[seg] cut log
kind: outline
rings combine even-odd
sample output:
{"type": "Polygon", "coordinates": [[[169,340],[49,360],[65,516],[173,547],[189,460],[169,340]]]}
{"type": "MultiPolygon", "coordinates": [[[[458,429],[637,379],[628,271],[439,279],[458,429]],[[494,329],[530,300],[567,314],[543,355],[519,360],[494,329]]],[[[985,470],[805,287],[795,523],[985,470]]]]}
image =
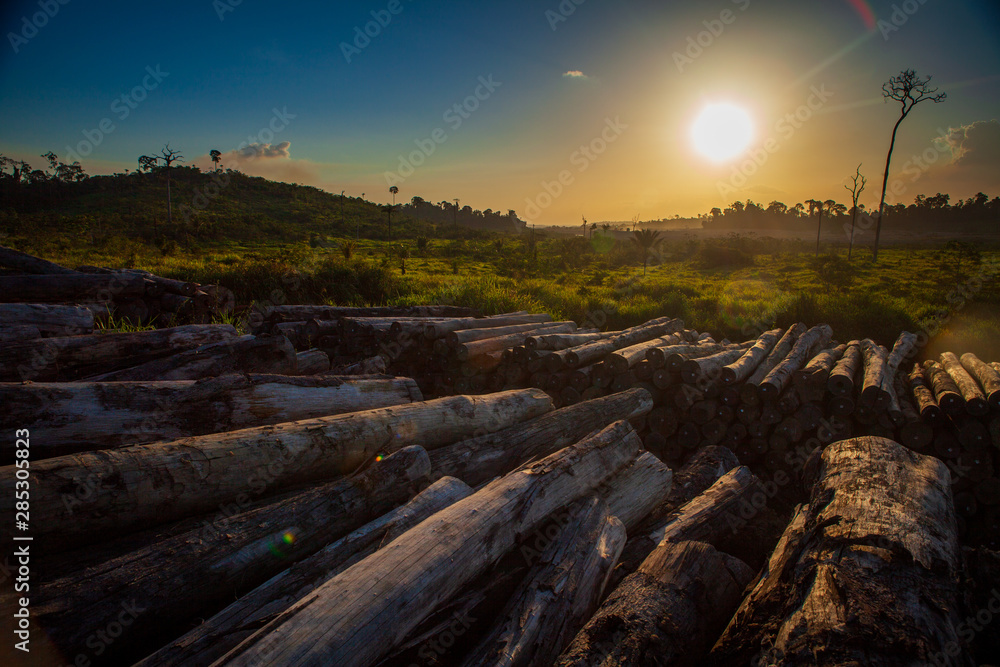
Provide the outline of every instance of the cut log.
{"type": "Polygon", "coordinates": [[[681,379],[685,382],[691,384],[703,384],[714,382],[721,377],[722,369],[730,364],[734,363],[743,357],[748,351],[747,347],[740,347],[723,351],[703,357],[686,359],[682,364],[680,368],[681,379]]]}
{"type": "Polygon", "coordinates": [[[604,362],[609,364],[614,373],[624,373],[641,361],[646,359],[649,349],[665,347],[682,343],[683,336],[678,332],[633,345],[616,351],[610,354],[604,362]]]}
{"type": "Polygon", "coordinates": [[[379,354],[356,363],[343,366],[336,366],[331,368],[331,373],[336,373],[342,375],[364,375],[383,374],[387,372],[388,366],[385,358],[379,354]]]}
{"type": "Polygon", "coordinates": [[[933,360],[924,360],[924,375],[934,394],[935,399],[942,410],[949,415],[956,415],[961,413],[964,408],[962,395],[959,387],[943,367],[933,360]]]}
{"type": "Polygon", "coordinates": [[[432,476],[454,476],[475,487],[496,477],[504,475],[527,462],[547,456],[614,421],[629,419],[648,413],[653,407],[652,397],[645,389],[637,388],[627,391],[585,401],[556,410],[531,421],[431,450],[432,476]]]}
{"type": "Polygon", "coordinates": [[[0,245],[0,266],[27,274],[46,275],[62,275],[77,274],[77,271],[62,266],[23,252],[6,247],[0,245]]]}
{"type": "Polygon", "coordinates": [[[156,275],[149,272],[135,269],[126,269],[114,273],[134,274],[142,276],[147,284],[154,284],[159,294],[169,293],[186,297],[193,297],[202,287],[197,283],[167,278],[156,275]]]}
{"type": "Polygon", "coordinates": [[[810,504],[800,507],[754,586],[704,664],[739,667],[758,661],[788,665],[904,665],[935,662],[934,656],[947,647],[955,647],[952,664],[971,665],[964,642],[958,635],[961,622],[958,583],[961,562],[948,468],[937,459],[920,455],[883,438],[863,437],[834,443],[824,450],[816,470],[810,504]]]}
{"type": "Polygon", "coordinates": [[[237,372],[285,375],[297,375],[296,352],[291,342],[285,336],[259,336],[247,335],[235,339],[206,345],[128,368],[86,377],[87,382],[133,382],[181,380],[196,380],[237,372]]]}
{"type": "Polygon", "coordinates": [[[467,317],[472,315],[472,309],[464,307],[450,306],[434,306],[370,307],[351,307],[308,305],[279,305],[267,307],[256,312],[258,318],[274,321],[306,321],[312,319],[334,320],[344,317],[405,317],[409,316],[422,317],[467,317]]]}
{"type": "Polygon", "coordinates": [[[743,402],[752,405],[757,405],[761,402],[760,384],[769,373],[785,358],[792,349],[796,339],[807,331],[805,324],[797,323],[787,329],[765,358],[751,375],[740,387],[740,397],[743,402]]]}
{"type": "Polygon", "coordinates": [[[557,667],[602,667],[617,665],[657,667],[663,665],[690,667],[706,664],[703,657],[740,602],[744,588],[753,578],[753,571],[743,562],[703,542],[663,542],[610,596],[556,662],[557,667]]]}
{"type": "Polygon", "coordinates": [[[838,346],[824,350],[813,357],[804,368],[794,374],[793,381],[796,390],[803,400],[820,402],[826,393],[831,371],[847,349],[847,345],[843,344],[838,346]]]}
{"type": "Polygon", "coordinates": [[[759,390],[762,398],[766,400],[775,400],[790,383],[793,374],[804,366],[810,359],[813,351],[825,347],[832,337],[832,329],[829,325],[823,324],[811,328],[797,339],[789,353],[760,381],[759,390]]]}
{"type": "Polygon", "coordinates": [[[887,378],[893,378],[896,374],[904,361],[908,361],[916,354],[918,346],[918,335],[903,331],[898,336],[886,360],[887,374],[887,378]]]}
{"type": "Polygon", "coordinates": [[[124,274],[98,275],[73,273],[58,275],[26,275],[0,276],[0,298],[3,302],[30,303],[54,303],[80,301],[106,301],[114,299],[142,296],[145,290],[145,283],[141,276],[124,274]]]}
{"type": "Polygon", "coordinates": [[[0,343],[6,344],[37,340],[42,336],[41,332],[36,326],[30,325],[16,325],[8,326],[4,323],[0,328],[0,343]]]}
{"type": "Polygon", "coordinates": [[[322,583],[373,553],[396,537],[435,513],[472,494],[472,490],[461,481],[446,476],[416,496],[406,504],[372,521],[270,579],[181,637],[139,662],[136,667],[164,667],[170,665],[181,667],[206,667],[251,635],[255,630],[269,622],[322,583]]]}
{"type": "Polygon", "coordinates": [[[852,340],[847,345],[841,357],[832,369],[827,384],[828,391],[835,396],[842,397],[851,397],[855,395],[855,381],[863,364],[861,342],[857,340],[852,340]]]}
{"type": "MultiPolygon", "coordinates": [[[[162,523],[212,509],[244,492],[248,486],[258,488],[261,495],[290,484],[324,480],[352,472],[367,461],[411,444],[431,449],[469,436],[479,430],[496,431],[550,411],[552,398],[538,389],[528,389],[481,396],[458,396],[327,417],[99,452],[89,452],[39,461],[32,464],[32,508],[47,519],[32,533],[36,541],[43,539],[53,545],[96,541],[109,532],[121,534],[140,526],[162,523]],[[67,497],[87,479],[86,493],[67,497]]],[[[14,465],[0,469],[0,489],[13,494],[15,483],[14,465]]],[[[13,514],[0,521],[6,524],[13,520],[13,514]]]]}
{"type": "Polygon", "coordinates": [[[652,454],[647,451],[642,453],[628,466],[621,471],[601,489],[601,496],[607,503],[612,515],[620,519],[627,531],[632,531],[657,507],[665,501],[671,490],[673,474],[669,468],[652,454]]]}
{"type": "Polygon", "coordinates": [[[682,321],[668,317],[661,317],[632,328],[626,329],[613,337],[560,351],[548,357],[547,361],[549,370],[558,371],[564,366],[573,369],[596,362],[612,352],[643,342],[681,330],[684,326],[682,321]]]}
{"type": "Polygon", "coordinates": [[[924,371],[919,363],[915,363],[912,370],[908,376],[908,386],[917,408],[922,419],[931,424],[935,424],[941,421],[943,414],[931,389],[925,377],[924,371]]]}
{"type": "Polygon", "coordinates": [[[201,527],[87,570],[79,576],[71,576],[41,586],[33,610],[50,639],[70,656],[86,651],[88,635],[118,618],[124,604],[141,610],[120,638],[106,647],[105,660],[136,659],[149,651],[150,639],[182,629],[190,620],[219,610],[237,596],[256,587],[293,564],[413,497],[416,483],[430,471],[426,453],[421,447],[407,447],[351,478],[310,489],[277,503],[229,517],[221,530],[213,526],[201,527]]]}
{"type": "MultiPolygon", "coordinates": [[[[5,428],[28,428],[35,437],[32,443],[32,458],[37,460],[79,451],[107,449],[321,417],[409,403],[424,400],[414,380],[406,378],[325,375],[305,378],[273,375],[232,374],[199,381],[183,381],[111,383],[0,383],[0,404],[5,405],[0,424],[5,428]]],[[[14,442],[0,443],[0,459],[6,464],[13,461],[14,442]]]]}
{"type": "Polygon", "coordinates": [[[945,352],[940,355],[941,364],[957,386],[964,402],[966,411],[972,416],[983,416],[989,413],[990,407],[985,395],[977,382],[964,367],[958,357],[950,352],[945,352]]]}
{"type": "Polygon", "coordinates": [[[463,660],[462,667],[484,667],[488,665],[511,667],[526,667],[552,664],[596,609],[610,573],[625,543],[625,528],[620,521],[609,513],[607,504],[592,496],[572,504],[560,519],[563,526],[549,547],[542,552],[499,616],[498,620],[478,644],[463,660]]]}
{"type": "Polygon", "coordinates": [[[566,349],[586,343],[609,338],[621,332],[614,331],[612,332],[578,333],[566,334],[543,334],[526,338],[525,345],[529,350],[540,350],[557,351],[566,349]]]}
{"type": "Polygon", "coordinates": [[[908,386],[901,372],[894,377],[896,397],[903,417],[903,422],[899,429],[899,437],[901,444],[918,451],[926,448],[933,441],[933,428],[921,417],[912,401],[912,395],[908,390],[908,386]]]}
{"type": "Polygon", "coordinates": [[[723,384],[732,385],[747,380],[774,347],[782,333],[782,329],[774,329],[760,335],[752,347],[745,352],[739,359],[722,369],[720,375],[723,384]]]}
{"type": "Polygon", "coordinates": [[[971,376],[977,380],[982,388],[988,402],[994,409],[1000,409],[1000,372],[978,358],[975,354],[966,353],[961,356],[961,363],[971,376]]]}
{"type": "Polygon", "coordinates": [[[863,372],[862,376],[863,380],[860,395],[860,401],[867,409],[875,411],[881,411],[888,407],[889,401],[889,394],[886,388],[887,367],[886,363],[888,354],[884,347],[878,345],[870,339],[862,340],[863,372]]]}
{"type": "Polygon", "coordinates": [[[450,332],[468,329],[487,328],[519,324],[540,323],[551,322],[552,318],[547,314],[538,314],[518,313],[482,318],[460,317],[449,320],[441,321],[426,325],[424,332],[425,337],[432,340],[446,336],[450,332]]]}
{"type": "MultiPolygon", "coordinates": [[[[453,347],[481,340],[519,333],[531,332],[535,329],[541,328],[538,323],[527,323],[476,329],[467,329],[450,332],[443,337],[444,340],[449,347],[453,347]]],[[[545,335],[557,335],[554,333],[550,334],[530,333],[526,338],[536,338],[545,335]]],[[[557,324],[565,324],[565,321],[557,324]]]]}
{"type": "MultiPolygon", "coordinates": [[[[457,345],[454,350],[456,358],[463,361],[479,356],[523,344],[529,332],[519,332],[497,337],[474,341],[457,345]]],[[[531,331],[533,332],[570,333],[576,330],[576,322],[568,321],[541,324],[531,331]]]]}
{"type": "Polygon", "coordinates": [[[170,328],[130,333],[115,333],[49,338],[5,346],[0,353],[0,381],[23,381],[74,380],[96,372],[125,368],[211,343],[235,340],[237,336],[235,328],[230,325],[189,325],[170,328]]]}
{"type": "Polygon", "coordinates": [[[52,337],[73,336],[93,333],[95,321],[93,313],[87,308],[80,306],[45,304],[0,304],[0,325],[4,328],[21,325],[35,326],[42,336],[52,337]]]}
{"type": "Polygon", "coordinates": [[[327,373],[330,369],[330,360],[328,355],[320,349],[311,349],[296,353],[296,362],[295,367],[296,375],[303,376],[315,375],[321,373],[327,373]]]}
{"type": "Polygon", "coordinates": [[[312,594],[224,657],[221,662],[234,666],[267,663],[348,667],[373,664],[400,642],[438,606],[495,563],[516,544],[518,537],[536,529],[553,511],[585,495],[629,463],[641,449],[641,442],[627,422],[618,422],[599,433],[523,469],[491,483],[477,493],[432,516],[390,544],[317,588],[312,594]]]}

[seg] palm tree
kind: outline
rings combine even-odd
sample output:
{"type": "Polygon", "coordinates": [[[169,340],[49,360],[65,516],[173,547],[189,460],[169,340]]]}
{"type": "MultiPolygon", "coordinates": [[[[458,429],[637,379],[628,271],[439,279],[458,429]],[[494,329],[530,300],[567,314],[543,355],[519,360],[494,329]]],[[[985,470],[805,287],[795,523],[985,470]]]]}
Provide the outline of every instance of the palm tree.
{"type": "Polygon", "coordinates": [[[885,167],[881,197],[878,212],[875,242],[873,253],[873,262],[877,262],[881,226],[891,158],[898,128],[902,122],[916,104],[928,100],[938,103],[943,102],[946,98],[946,93],[937,94],[937,88],[929,88],[930,76],[925,79],[919,78],[914,70],[904,70],[898,76],[892,77],[882,87],[884,100],[891,99],[901,103],[901,109],[900,116],[893,129],[885,167]]]}
{"type": "Polygon", "coordinates": [[[592,238],[594,232],[597,228],[598,227],[597,223],[591,223],[590,230],[590,238],[592,238]]]}
{"type": "Polygon", "coordinates": [[[350,240],[345,240],[341,242],[340,249],[345,259],[346,260],[350,260],[356,250],[357,246],[356,241],[350,240]]]}
{"type": "Polygon", "coordinates": [[[221,158],[221,152],[215,149],[211,149],[209,154],[212,161],[215,165],[215,171],[218,171],[221,158]]]}
{"type": "Polygon", "coordinates": [[[608,235],[611,225],[608,223],[604,223],[601,225],[603,232],[604,230],[605,235],[608,235]]]}
{"type": "Polygon", "coordinates": [[[642,253],[643,259],[643,276],[646,276],[646,268],[649,254],[661,241],[660,237],[660,232],[646,229],[642,229],[637,231],[633,231],[632,242],[639,248],[642,253]]]}
{"type": "Polygon", "coordinates": [[[394,185],[389,188],[390,193],[392,193],[393,197],[393,205],[395,205],[395,195],[398,194],[399,190],[397,186],[394,185]]]}

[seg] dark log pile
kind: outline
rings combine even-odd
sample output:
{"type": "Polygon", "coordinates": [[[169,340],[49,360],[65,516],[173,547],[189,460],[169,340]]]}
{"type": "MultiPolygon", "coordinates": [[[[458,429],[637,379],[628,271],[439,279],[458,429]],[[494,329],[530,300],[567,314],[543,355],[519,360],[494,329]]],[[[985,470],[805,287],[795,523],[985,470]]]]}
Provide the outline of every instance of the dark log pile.
{"type": "MultiPolygon", "coordinates": [[[[0,304],[0,426],[30,433],[30,457],[10,439],[0,445],[0,494],[14,499],[27,482],[33,555],[30,625],[43,663],[103,665],[330,665],[395,667],[461,665],[979,665],[995,660],[1000,592],[1000,363],[957,351],[921,359],[917,336],[903,332],[896,341],[840,340],[828,325],[797,323],[738,342],[716,339],[667,316],[619,331],[584,330],[544,313],[515,312],[485,317],[456,306],[355,307],[282,304],[249,311],[249,333],[192,318],[186,325],[123,333],[97,333],[91,298],[119,281],[117,313],[151,298],[182,307],[213,289],[133,271],[70,270],[0,247],[11,303],[0,304]]],[[[4,534],[19,534],[21,518],[9,511],[0,521],[4,534]]],[[[0,595],[5,615],[19,605],[9,586],[0,595]]]]}

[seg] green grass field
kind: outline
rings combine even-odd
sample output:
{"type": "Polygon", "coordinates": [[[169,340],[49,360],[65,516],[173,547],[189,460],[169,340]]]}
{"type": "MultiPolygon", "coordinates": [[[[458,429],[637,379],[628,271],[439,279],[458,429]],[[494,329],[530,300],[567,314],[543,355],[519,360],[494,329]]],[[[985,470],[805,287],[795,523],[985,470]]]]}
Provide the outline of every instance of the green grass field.
{"type": "Polygon", "coordinates": [[[390,243],[360,239],[349,261],[343,255],[338,238],[319,248],[309,244],[219,245],[164,251],[136,241],[113,237],[99,246],[62,239],[18,244],[21,248],[72,267],[84,264],[145,269],[168,277],[221,284],[234,290],[240,302],[321,303],[360,305],[443,303],[470,306],[488,314],[517,310],[546,311],[553,316],[613,329],[630,326],[660,315],[680,316],[691,327],[742,341],[775,326],[786,326],[796,321],[831,324],[838,340],[869,337],[889,347],[900,330],[927,333],[927,356],[946,350],[977,353],[987,359],[1000,359],[1000,249],[954,245],[937,249],[889,247],[882,250],[879,265],[872,265],[868,251],[860,248],[849,263],[844,249],[816,258],[804,242],[740,236],[711,240],[690,239],[662,244],[643,275],[641,254],[627,242],[597,235],[593,239],[573,238],[531,240],[507,236],[484,241],[429,240],[423,250],[410,241],[390,243]]]}

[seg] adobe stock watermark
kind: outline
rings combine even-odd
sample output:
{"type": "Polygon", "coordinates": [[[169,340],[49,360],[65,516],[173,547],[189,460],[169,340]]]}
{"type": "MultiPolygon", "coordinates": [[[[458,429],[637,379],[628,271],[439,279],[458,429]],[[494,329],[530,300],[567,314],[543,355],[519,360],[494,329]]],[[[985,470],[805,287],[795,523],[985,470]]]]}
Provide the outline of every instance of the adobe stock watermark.
{"type": "MultiPolygon", "coordinates": [[[[145,68],[147,73],[142,79],[140,83],[127,92],[114,99],[110,105],[110,111],[117,117],[120,122],[126,120],[131,114],[160,84],[170,73],[161,71],[161,67],[158,63],[155,67],[149,66],[145,68]]],[[[71,161],[79,162],[81,157],[89,156],[95,148],[101,145],[106,137],[115,131],[117,127],[111,117],[105,117],[98,122],[96,128],[90,130],[86,129],[82,130],[84,139],[76,145],[75,149],[67,144],[66,151],[71,161]]]]}
{"type": "Polygon", "coordinates": [[[401,0],[389,0],[385,8],[371,11],[372,20],[367,22],[363,26],[359,25],[354,28],[353,42],[340,42],[339,47],[347,63],[351,63],[353,58],[358,55],[371,44],[372,40],[380,36],[392,21],[394,16],[401,14],[404,8],[401,0]]]}
{"type": "Polygon", "coordinates": [[[729,179],[717,181],[718,192],[727,202],[729,196],[736,194],[747,184],[749,179],[769,160],[770,156],[779,151],[782,145],[778,137],[787,142],[821,109],[834,94],[823,85],[818,86],[814,85],[810,87],[810,94],[805,102],[793,111],[778,119],[774,126],[773,133],[758,147],[749,151],[749,157],[733,167],[729,179]]]}
{"type": "Polygon", "coordinates": [[[40,0],[37,4],[40,10],[29,16],[22,16],[21,28],[19,32],[9,32],[7,36],[15,54],[32,39],[48,24],[49,20],[55,17],[60,12],[60,7],[69,4],[70,0],[40,0]]]}
{"type": "Polygon", "coordinates": [[[544,15],[552,31],[556,31],[559,24],[567,21],[575,12],[578,7],[586,2],[586,0],[561,0],[555,10],[550,9],[545,11],[544,15]]]}
{"type": "Polygon", "coordinates": [[[883,19],[879,19],[876,25],[883,37],[885,41],[889,40],[891,34],[901,29],[908,21],[919,10],[922,5],[926,4],[927,0],[906,0],[901,4],[893,4],[889,22],[883,19]]]}
{"type": "Polygon", "coordinates": [[[235,8],[241,4],[243,0],[213,0],[212,5],[220,21],[224,21],[225,17],[225,14],[235,11],[235,8]]]}
{"type": "MultiPolygon", "coordinates": [[[[720,12],[718,18],[701,21],[705,29],[694,35],[689,35],[686,40],[687,44],[683,52],[676,51],[672,54],[672,58],[679,72],[683,73],[685,67],[691,64],[704,53],[706,49],[710,48],[725,30],[726,26],[733,24],[736,20],[738,14],[731,9],[726,8],[720,12]]],[[[750,0],[729,0],[738,7],[741,12],[746,10],[750,5],[750,0]]]]}
{"type": "MultiPolygon", "coordinates": [[[[417,149],[404,156],[400,153],[396,171],[386,171],[384,175],[387,186],[399,185],[415,173],[416,169],[424,164],[428,158],[436,152],[437,148],[449,139],[449,133],[443,127],[436,127],[427,137],[413,140],[417,149]]],[[[472,114],[502,86],[502,82],[494,80],[492,73],[485,77],[478,77],[478,84],[471,94],[461,101],[450,106],[443,112],[442,119],[452,133],[457,131],[472,114]]]]}
{"type": "MultiPolygon", "coordinates": [[[[628,126],[620,121],[617,115],[614,119],[606,118],[605,123],[599,134],[586,144],[582,144],[568,156],[570,164],[576,168],[576,174],[582,173],[588,169],[592,163],[605,153],[609,146],[617,140],[628,126]]],[[[559,171],[554,181],[541,180],[540,185],[542,190],[536,196],[524,199],[526,204],[525,219],[530,222],[537,218],[564,192],[565,188],[573,184],[576,177],[569,168],[559,171]]]]}

